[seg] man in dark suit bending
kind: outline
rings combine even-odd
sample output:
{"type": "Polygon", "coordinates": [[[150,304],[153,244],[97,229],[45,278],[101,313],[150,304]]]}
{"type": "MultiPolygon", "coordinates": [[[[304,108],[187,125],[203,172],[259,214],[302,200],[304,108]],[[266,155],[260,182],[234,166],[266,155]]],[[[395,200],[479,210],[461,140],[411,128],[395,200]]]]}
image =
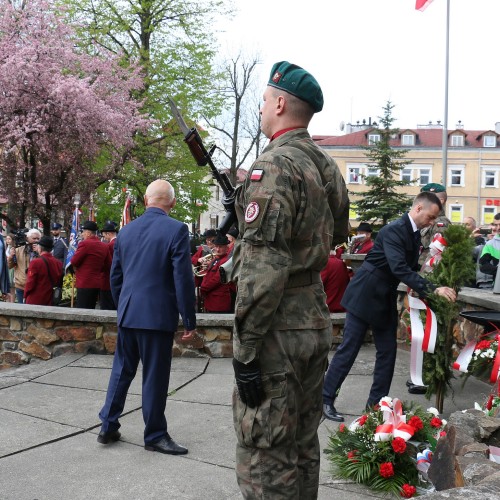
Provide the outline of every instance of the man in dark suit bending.
{"type": "Polygon", "coordinates": [[[169,381],[174,334],[177,330],[180,312],[185,330],[185,335],[194,335],[196,326],[194,282],[190,257],[189,233],[186,225],[173,219],[168,215],[176,202],[173,188],[166,180],[156,180],[148,186],[145,196],[146,212],[120,230],[115,245],[110,277],[111,291],[117,308],[118,334],[112,370],[105,403],[99,415],[103,425],[96,441],[104,445],[120,439],[119,420],[123,410],[128,389],[135,375],[140,360],[143,366],[142,409],[145,424],[144,439],[146,450],[176,455],[185,454],[189,451],[174,441],[168,433],[165,412],[169,381]],[[149,249],[145,255],[144,248],[149,249]]]}
{"type": "Polygon", "coordinates": [[[431,225],[442,209],[441,202],[435,194],[428,192],[422,192],[416,197],[410,210],[399,219],[382,228],[378,234],[374,246],[349,284],[341,303],[347,311],[343,340],[330,364],[325,378],[323,392],[323,413],[326,419],[341,422],[345,418],[335,410],[334,401],[358,354],[367,330],[371,327],[377,352],[372,385],[366,406],[373,406],[383,397],[388,395],[393,375],[397,350],[396,335],[398,322],[397,309],[397,287],[401,281],[423,298],[432,292],[441,295],[451,301],[456,301],[456,293],[451,287],[436,287],[417,273],[420,247],[420,230],[431,225]]]}

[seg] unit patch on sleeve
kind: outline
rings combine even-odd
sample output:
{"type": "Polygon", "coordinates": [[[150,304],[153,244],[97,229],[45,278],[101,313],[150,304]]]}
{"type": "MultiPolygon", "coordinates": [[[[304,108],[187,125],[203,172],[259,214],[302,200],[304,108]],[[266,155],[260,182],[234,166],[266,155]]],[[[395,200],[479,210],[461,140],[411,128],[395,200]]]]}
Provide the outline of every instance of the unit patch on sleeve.
{"type": "Polygon", "coordinates": [[[260,212],[260,208],[258,203],[254,201],[253,201],[248,204],[248,205],[245,212],[245,221],[246,223],[250,223],[254,221],[258,218],[260,212]]]}
{"type": "Polygon", "coordinates": [[[259,181],[262,179],[264,171],[261,169],[255,169],[251,172],[250,179],[252,181],[259,181]]]}

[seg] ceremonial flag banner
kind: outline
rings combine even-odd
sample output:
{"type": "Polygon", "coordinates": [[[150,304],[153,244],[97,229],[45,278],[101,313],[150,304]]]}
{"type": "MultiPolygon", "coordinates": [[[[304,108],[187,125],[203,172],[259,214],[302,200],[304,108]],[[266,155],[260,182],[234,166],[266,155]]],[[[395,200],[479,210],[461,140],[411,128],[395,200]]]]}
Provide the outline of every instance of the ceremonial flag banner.
{"type": "Polygon", "coordinates": [[[424,11],[433,0],[416,0],[416,7],[415,5],[416,10],[423,11],[424,11]]]}
{"type": "Polygon", "coordinates": [[[65,266],[66,271],[69,266],[72,258],[76,251],[78,244],[79,215],[79,211],[78,208],[75,208],[73,216],[71,229],[70,234],[68,250],[65,266]]]}
{"type": "Polygon", "coordinates": [[[127,196],[123,210],[120,224],[120,228],[124,227],[124,226],[130,222],[131,222],[131,199],[129,194],[127,194],[127,196]]]}

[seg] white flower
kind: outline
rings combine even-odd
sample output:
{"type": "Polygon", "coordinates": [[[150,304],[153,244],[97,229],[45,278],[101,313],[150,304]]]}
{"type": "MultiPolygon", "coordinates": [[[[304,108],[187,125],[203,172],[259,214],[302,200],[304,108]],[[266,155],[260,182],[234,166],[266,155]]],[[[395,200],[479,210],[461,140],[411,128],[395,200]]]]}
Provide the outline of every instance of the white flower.
{"type": "Polygon", "coordinates": [[[492,349],[490,348],[486,351],[485,356],[493,359],[495,356],[495,351],[492,349]]]}
{"type": "Polygon", "coordinates": [[[382,405],[382,401],[383,402],[387,403],[392,409],[392,398],[391,398],[388,396],[381,398],[379,405],[382,405]]]}
{"type": "Polygon", "coordinates": [[[359,428],[360,427],[359,422],[359,418],[355,420],[348,426],[349,431],[353,432],[359,428]]]}
{"type": "Polygon", "coordinates": [[[442,420],[442,427],[443,429],[446,425],[447,424],[447,420],[443,419],[442,420]]]}
{"type": "Polygon", "coordinates": [[[439,411],[435,408],[433,407],[431,407],[426,410],[427,412],[433,414],[436,418],[439,414],[439,411]]]}

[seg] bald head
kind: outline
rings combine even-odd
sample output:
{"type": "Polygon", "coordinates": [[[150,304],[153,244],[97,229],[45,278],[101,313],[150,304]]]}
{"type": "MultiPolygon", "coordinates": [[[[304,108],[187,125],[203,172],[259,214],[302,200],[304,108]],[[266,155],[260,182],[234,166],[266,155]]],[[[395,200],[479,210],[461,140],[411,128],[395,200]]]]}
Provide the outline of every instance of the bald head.
{"type": "Polygon", "coordinates": [[[168,213],[174,207],[176,202],[174,189],[170,183],[162,179],[158,179],[154,181],[147,187],[145,195],[145,203],[147,208],[154,207],[160,208],[168,213]]]}

